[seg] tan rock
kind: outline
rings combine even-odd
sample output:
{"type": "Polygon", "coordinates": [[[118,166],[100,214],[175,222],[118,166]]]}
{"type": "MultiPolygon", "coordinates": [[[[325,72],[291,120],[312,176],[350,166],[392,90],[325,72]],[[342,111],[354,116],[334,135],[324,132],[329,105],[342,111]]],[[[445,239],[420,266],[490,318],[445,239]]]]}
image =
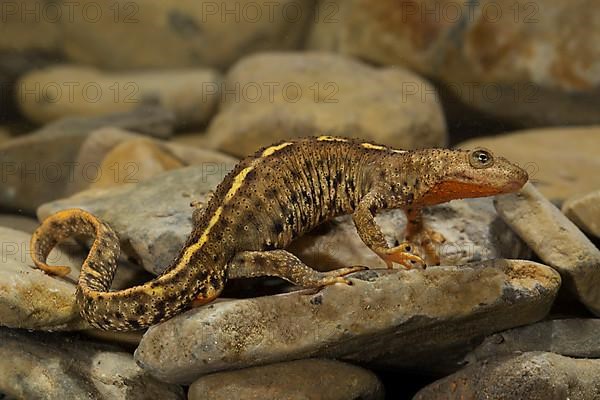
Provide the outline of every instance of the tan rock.
{"type": "Polygon", "coordinates": [[[306,399],[339,400],[355,399],[374,400],[384,398],[384,388],[376,375],[365,369],[337,361],[320,359],[309,359],[273,364],[259,367],[255,367],[234,371],[217,373],[203,376],[191,385],[188,395],[188,400],[273,399],[283,399],[296,400],[306,399]]]}
{"type": "Polygon", "coordinates": [[[181,133],[174,136],[171,140],[171,142],[188,146],[196,147],[204,149],[209,147],[210,145],[207,140],[205,132],[184,132],[186,133],[181,133]]]}
{"type": "Polygon", "coordinates": [[[543,262],[556,269],[562,276],[566,286],[578,300],[582,302],[594,315],[600,315],[600,252],[589,239],[531,184],[526,184],[520,192],[496,197],[495,204],[498,213],[511,228],[523,239],[540,258],[543,262]]]}
{"type": "Polygon", "coordinates": [[[412,367],[436,364],[449,346],[467,342],[480,336],[540,320],[548,312],[560,284],[559,275],[549,267],[529,261],[498,260],[459,267],[433,267],[426,270],[398,271],[374,270],[353,274],[352,286],[340,284],[326,287],[318,292],[300,291],[286,294],[220,302],[193,309],[148,329],[134,355],[138,365],[160,379],[168,382],[189,383],[206,373],[311,357],[322,357],[365,362],[376,365],[412,367]]]}
{"type": "Polygon", "coordinates": [[[0,328],[0,393],[16,398],[37,399],[96,399],[101,400],[126,399],[135,400],[150,399],[181,400],[185,399],[182,387],[165,384],[146,374],[136,365],[131,355],[113,346],[103,345],[89,341],[38,333],[30,333],[0,328]]]}
{"type": "Polygon", "coordinates": [[[105,126],[119,127],[137,132],[160,137],[167,136],[173,129],[172,114],[159,107],[143,107],[127,113],[120,113],[91,118],[73,117],[61,119],[31,133],[0,144],[0,162],[3,166],[0,189],[0,205],[4,208],[32,214],[40,204],[69,195],[69,187],[76,178],[75,171],[77,158],[80,148],[92,131],[105,126]]]}
{"type": "Polygon", "coordinates": [[[396,68],[378,69],[347,57],[332,54],[311,52],[307,53],[266,53],[249,56],[236,64],[227,74],[222,91],[221,109],[210,125],[206,135],[214,147],[237,156],[244,156],[274,142],[295,137],[327,134],[357,137],[401,148],[431,147],[444,145],[447,141],[444,117],[434,88],[426,81],[407,70],[396,68]]]}
{"type": "Polygon", "coordinates": [[[61,65],[33,71],[23,76],[17,84],[18,103],[23,114],[33,121],[42,124],[67,116],[100,116],[105,114],[129,111],[144,103],[157,104],[174,113],[178,126],[190,126],[206,124],[215,111],[219,97],[219,92],[208,92],[207,88],[218,88],[218,83],[221,79],[216,71],[208,69],[145,70],[115,73],[101,71],[93,68],[73,65],[61,65]]]}
{"type": "Polygon", "coordinates": [[[597,237],[600,237],[600,189],[587,194],[570,198],[562,205],[562,212],[581,229],[586,232],[597,237]]]}
{"type": "Polygon", "coordinates": [[[537,351],[550,352],[566,356],[581,358],[600,358],[600,338],[597,333],[600,328],[600,319],[586,318],[566,318],[539,322],[535,324],[519,327],[505,331],[489,336],[466,357],[470,364],[480,361],[518,353],[537,351]]]}
{"type": "Polygon", "coordinates": [[[447,89],[469,104],[494,115],[509,118],[517,124],[536,126],[598,123],[600,116],[597,108],[600,60],[596,57],[600,35],[600,22],[587,11],[594,4],[593,0],[531,2],[527,0],[485,0],[474,2],[458,2],[451,0],[404,0],[400,1],[340,0],[336,1],[322,0],[322,11],[309,40],[310,49],[335,50],[380,64],[406,66],[445,85],[447,89]]]}
{"type": "Polygon", "coordinates": [[[598,177],[596,172],[600,169],[600,125],[589,127],[571,127],[524,130],[493,137],[478,138],[461,143],[456,147],[465,148],[486,147],[506,157],[528,171],[531,181],[542,194],[554,202],[561,202],[570,197],[585,194],[598,188],[598,177]]]}
{"type": "Polygon", "coordinates": [[[205,66],[225,69],[242,56],[263,50],[300,48],[313,16],[314,0],[285,0],[280,2],[244,0],[231,3],[206,0],[148,0],[141,4],[125,0],[118,0],[109,3],[86,0],[70,3],[48,3],[42,0],[20,0],[15,2],[6,3],[2,11],[2,36],[0,40],[0,53],[4,51],[40,52],[53,55],[54,61],[65,59],[75,63],[113,69],[158,68],[205,66]]]}
{"type": "Polygon", "coordinates": [[[600,360],[582,359],[575,359],[551,353],[531,352],[483,362],[466,368],[454,374],[430,384],[415,395],[414,400],[426,400],[443,399],[454,400],[471,399],[476,400],[493,399],[516,400],[526,399],[531,400],[596,399],[598,395],[597,378],[600,373],[600,360]]]}
{"type": "Polygon", "coordinates": [[[192,147],[176,143],[156,140],[118,128],[105,127],[91,133],[80,149],[74,168],[74,178],[69,187],[69,193],[76,193],[85,189],[98,188],[103,188],[125,184],[138,183],[166,171],[192,165],[200,165],[209,166],[235,163],[235,159],[219,152],[192,147]]]}

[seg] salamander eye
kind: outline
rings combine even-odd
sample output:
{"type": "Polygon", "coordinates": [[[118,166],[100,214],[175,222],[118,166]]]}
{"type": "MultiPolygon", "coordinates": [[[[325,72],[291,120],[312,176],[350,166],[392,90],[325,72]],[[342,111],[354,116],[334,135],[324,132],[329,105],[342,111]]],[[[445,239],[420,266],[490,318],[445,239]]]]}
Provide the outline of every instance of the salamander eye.
{"type": "Polygon", "coordinates": [[[470,155],[469,161],[472,167],[477,168],[485,168],[489,167],[493,164],[494,160],[492,154],[488,150],[482,149],[475,149],[470,155]]]}

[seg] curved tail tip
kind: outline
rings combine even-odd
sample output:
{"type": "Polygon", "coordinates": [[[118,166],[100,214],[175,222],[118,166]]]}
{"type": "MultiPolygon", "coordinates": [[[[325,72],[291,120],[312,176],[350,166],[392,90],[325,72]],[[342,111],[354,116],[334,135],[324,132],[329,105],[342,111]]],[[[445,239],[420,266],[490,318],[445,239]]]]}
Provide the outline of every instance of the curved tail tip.
{"type": "Polygon", "coordinates": [[[71,272],[71,268],[67,266],[52,266],[42,262],[35,260],[34,261],[35,266],[39,269],[50,275],[61,277],[65,277],[71,272]]]}

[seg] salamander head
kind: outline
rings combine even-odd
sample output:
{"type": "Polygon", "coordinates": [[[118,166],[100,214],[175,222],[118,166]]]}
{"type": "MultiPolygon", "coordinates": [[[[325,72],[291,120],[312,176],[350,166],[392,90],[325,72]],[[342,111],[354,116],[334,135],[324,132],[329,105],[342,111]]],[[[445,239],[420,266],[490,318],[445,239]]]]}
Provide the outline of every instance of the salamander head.
{"type": "Polygon", "coordinates": [[[439,157],[436,170],[441,166],[441,173],[429,178],[427,191],[423,195],[422,200],[423,204],[437,204],[454,199],[490,196],[517,191],[528,181],[528,175],[526,171],[502,157],[494,156],[491,151],[483,148],[479,148],[472,150],[429,150],[433,153],[431,159],[439,157]]]}

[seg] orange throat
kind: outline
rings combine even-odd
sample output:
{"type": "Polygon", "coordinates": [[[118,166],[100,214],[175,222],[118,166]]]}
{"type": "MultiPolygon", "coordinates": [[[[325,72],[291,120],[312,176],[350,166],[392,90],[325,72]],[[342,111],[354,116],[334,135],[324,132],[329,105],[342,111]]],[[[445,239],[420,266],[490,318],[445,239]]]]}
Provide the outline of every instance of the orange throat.
{"type": "Polygon", "coordinates": [[[489,186],[479,184],[456,181],[443,181],[432,187],[423,197],[423,203],[429,205],[444,203],[451,200],[465,198],[485,197],[507,192],[513,190],[506,190],[509,188],[489,186]]]}

